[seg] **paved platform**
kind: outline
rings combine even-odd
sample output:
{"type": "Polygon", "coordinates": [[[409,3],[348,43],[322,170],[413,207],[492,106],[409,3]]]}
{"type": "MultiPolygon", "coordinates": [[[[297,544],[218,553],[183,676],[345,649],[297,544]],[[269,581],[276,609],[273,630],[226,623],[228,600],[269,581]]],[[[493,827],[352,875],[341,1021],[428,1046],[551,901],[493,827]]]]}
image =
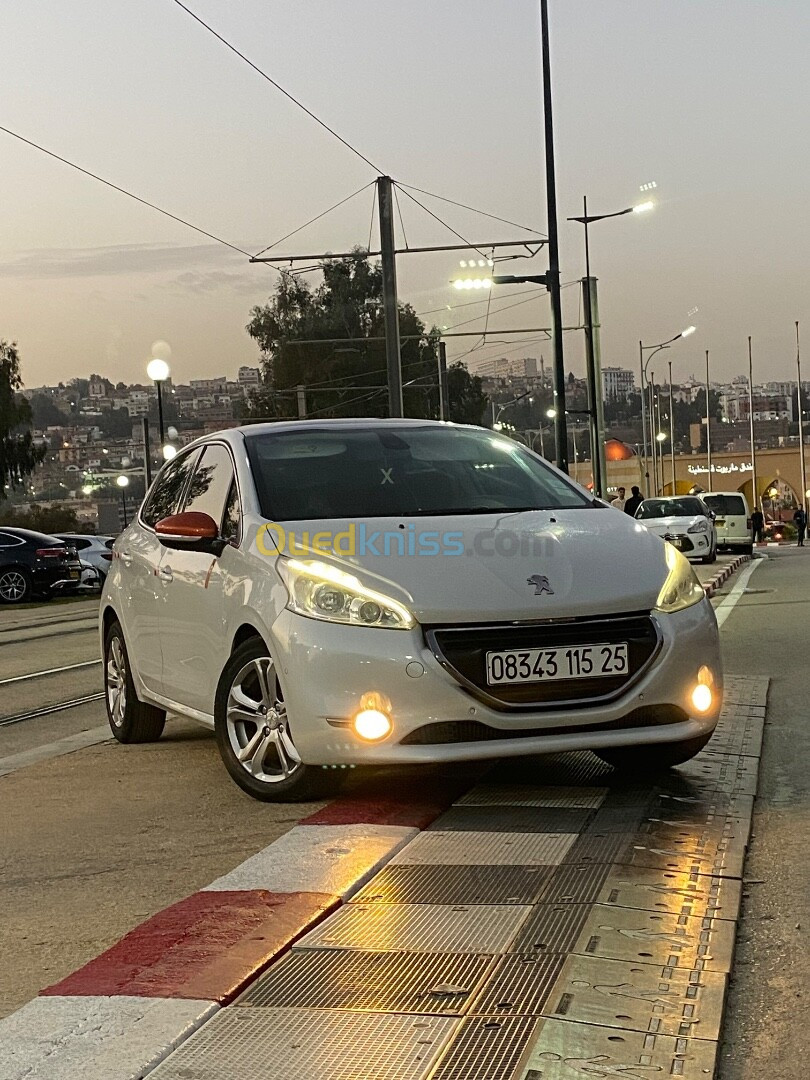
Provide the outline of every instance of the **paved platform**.
{"type": "Polygon", "coordinates": [[[458,800],[443,815],[399,849],[374,877],[298,941],[232,1004],[221,1009],[150,1074],[157,1080],[358,1080],[581,1080],[596,1077],[648,1080],[654,1077],[711,1078],[715,1073],[724,1002],[732,964],[742,876],[764,727],[767,679],[732,676],[717,741],[689,764],[657,778],[624,779],[589,754],[569,754],[502,764],[458,800]]]}

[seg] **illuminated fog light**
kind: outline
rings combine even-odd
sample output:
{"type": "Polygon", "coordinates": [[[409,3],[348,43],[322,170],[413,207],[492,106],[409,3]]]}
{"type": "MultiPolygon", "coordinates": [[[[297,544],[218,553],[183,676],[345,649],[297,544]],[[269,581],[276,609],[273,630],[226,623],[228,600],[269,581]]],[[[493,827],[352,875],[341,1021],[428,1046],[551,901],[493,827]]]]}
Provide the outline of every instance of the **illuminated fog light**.
{"type": "Polygon", "coordinates": [[[707,712],[712,706],[713,698],[712,690],[709,685],[701,683],[693,689],[691,697],[693,706],[698,712],[703,713],[707,712]]]}
{"type": "Polygon", "coordinates": [[[391,721],[384,713],[376,709],[363,709],[354,716],[353,723],[354,730],[359,737],[368,741],[379,741],[388,735],[392,729],[391,721]]]}

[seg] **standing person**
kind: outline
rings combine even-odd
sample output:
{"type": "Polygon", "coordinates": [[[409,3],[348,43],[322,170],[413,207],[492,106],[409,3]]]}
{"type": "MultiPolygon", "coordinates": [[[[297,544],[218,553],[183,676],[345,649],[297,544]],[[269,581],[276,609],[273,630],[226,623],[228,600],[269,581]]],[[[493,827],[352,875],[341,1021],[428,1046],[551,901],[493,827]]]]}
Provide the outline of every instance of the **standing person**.
{"type": "Polygon", "coordinates": [[[631,497],[627,499],[624,505],[624,512],[631,516],[635,516],[636,511],[643,501],[643,497],[638,486],[631,486],[631,497]]]}
{"type": "Polygon", "coordinates": [[[758,543],[762,543],[764,538],[764,518],[760,509],[756,505],[751,514],[751,524],[754,542],[758,543]]]}
{"type": "Polygon", "coordinates": [[[617,487],[617,497],[610,502],[612,506],[617,509],[623,511],[625,507],[625,496],[626,490],[624,486],[617,487]]]}
{"type": "Polygon", "coordinates": [[[804,546],[804,536],[807,523],[807,519],[805,509],[800,505],[794,513],[793,518],[797,531],[797,542],[798,546],[804,546]]]}

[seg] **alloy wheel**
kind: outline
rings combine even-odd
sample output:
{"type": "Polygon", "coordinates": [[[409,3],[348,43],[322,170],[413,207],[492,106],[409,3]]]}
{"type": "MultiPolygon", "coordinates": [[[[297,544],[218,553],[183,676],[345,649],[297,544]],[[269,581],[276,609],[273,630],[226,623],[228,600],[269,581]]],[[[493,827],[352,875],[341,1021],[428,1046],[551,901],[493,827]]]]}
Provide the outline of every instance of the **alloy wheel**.
{"type": "Polygon", "coordinates": [[[126,662],[120,638],[114,636],[110,643],[107,660],[106,673],[106,690],[108,710],[111,720],[116,727],[122,727],[125,719],[127,694],[126,685],[126,662]]]}
{"type": "Polygon", "coordinates": [[[262,657],[249,661],[237,674],[231,683],[226,706],[226,726],[229,742],[234,755],[251,777],[263,783],[279,783],[289,779],[303,767],[289,730],[287,713],[273,660],[269,657],[262,657]]]}
{"type": "Polygon", "coordinates": [[[6,602],[17,602],[25,595],[26,589],[26,580],[22,573],[13,569],[7,571],[0,576],[0,599],[6,602]]]}

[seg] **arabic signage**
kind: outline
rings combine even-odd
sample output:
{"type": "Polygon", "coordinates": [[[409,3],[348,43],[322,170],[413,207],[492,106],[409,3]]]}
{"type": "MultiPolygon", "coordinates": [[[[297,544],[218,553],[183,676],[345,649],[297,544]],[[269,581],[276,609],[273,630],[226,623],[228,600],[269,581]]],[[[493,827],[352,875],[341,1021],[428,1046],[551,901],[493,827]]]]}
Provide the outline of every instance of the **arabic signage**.
{"type": "MultiPolygon", "coordinates": [[[[733,462],[729,464],[712,464],[711,472],[722,475],[727,474],[751,472],[753,471],[752,463],[743,461],[739,463],[733,462]]],[[[706,465],[689,465],[687,470],[691,475],[706,474],[710,471],[706,465]]]]}

